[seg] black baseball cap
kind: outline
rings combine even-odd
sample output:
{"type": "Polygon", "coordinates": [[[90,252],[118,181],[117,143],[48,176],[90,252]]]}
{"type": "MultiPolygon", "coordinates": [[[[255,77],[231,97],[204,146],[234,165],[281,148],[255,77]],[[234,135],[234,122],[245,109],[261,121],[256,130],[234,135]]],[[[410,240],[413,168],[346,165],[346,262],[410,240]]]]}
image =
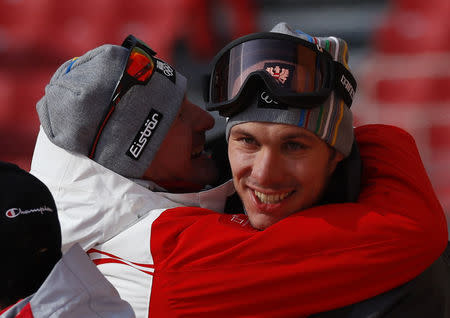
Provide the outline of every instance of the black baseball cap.
{"type": "Polygon", "coordinates": [[[0,278],[1,285],[0,292],[3,303],[7,297],[13,302],[25,297],[37,291],[61,256],[61,232],[55,203],[51,193],[45,184],[28,172],[11,163],[0,162],[0,250],[4,271],[1,271],[0,278]]]}

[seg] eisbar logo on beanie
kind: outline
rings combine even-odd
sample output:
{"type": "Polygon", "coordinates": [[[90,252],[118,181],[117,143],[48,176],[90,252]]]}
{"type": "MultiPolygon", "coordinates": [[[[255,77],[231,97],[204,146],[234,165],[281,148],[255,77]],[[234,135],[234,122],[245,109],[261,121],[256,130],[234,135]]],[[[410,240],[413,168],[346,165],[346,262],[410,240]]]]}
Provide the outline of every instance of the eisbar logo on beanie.
{"type": "Polygon", "coordinates": [[[163,116],[160,112],[157,111],[152,108],[144,123],[141,127],[138,133],[135,137],[126,154],[133,159],[138,160],[143,150],[148,143],[153,134],[157,127],[163,116]]]}

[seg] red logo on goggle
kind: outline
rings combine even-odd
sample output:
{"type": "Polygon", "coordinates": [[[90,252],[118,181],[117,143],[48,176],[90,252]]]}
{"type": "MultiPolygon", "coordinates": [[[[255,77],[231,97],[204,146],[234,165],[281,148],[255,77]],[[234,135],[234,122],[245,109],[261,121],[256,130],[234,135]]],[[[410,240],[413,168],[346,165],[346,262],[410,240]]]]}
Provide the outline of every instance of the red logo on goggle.
{"type": "Polygon", "coordinates": [[[287,80],[289,76],[289,69],[285,68],[283,68],[277,65],[277,66],[266,67],[266,71],[271,75],[277,80],[281,83],[284,84],[287,80]]]}
{"type": "Polygon", "coordinates": [[[282,84],[283,84],[286,82],[289,77],[289,70],[286,68],[282,68],[277,65],[278,66],[272,67],[268,67],[267,66],[266,71],[282,84]]]}
{"type": "Polygon", "coordinates": [[[296,74],[295,71],[295,66],[291,64],[286,63],[272,62],[268,62],[264,64],[264,68],[263,69],[273,77],[280,85],[281,86],[285,87],[289,87],[291,86],[291,82],[293,79],[293,75],[296,74]]]}

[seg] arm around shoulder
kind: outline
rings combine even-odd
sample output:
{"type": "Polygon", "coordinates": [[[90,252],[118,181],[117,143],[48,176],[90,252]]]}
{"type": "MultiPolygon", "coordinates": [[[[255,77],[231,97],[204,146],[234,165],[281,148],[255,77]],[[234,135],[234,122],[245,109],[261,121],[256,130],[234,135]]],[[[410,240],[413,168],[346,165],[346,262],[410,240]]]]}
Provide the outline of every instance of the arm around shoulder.
{"type": "Polygon", "coordinates": [[[371,125],[355,129],[364,167],[361,193],[358,203],[333,204],[314,207],[295,214],[262,231],[250,229],[244,215],[220,215],[197,208],[179,208],[163,214],[152,226],[152,247],[153,255],[156,266],[152,302],[157,303],[162,289],[164,297],[170,296],[170,303],[179,305],[171,308],[180,313],[196,312],[197,317],[202,317],[197,308],[202,308],[205,317],[214,313],[258,314],[262,317],[287,317],[312,314],[352,304],[392,289],[416,277],[435,261],[444,250],[447,243],[447,231],[445,217],[433,190],[412,137],[402,130],[391,126],[371,125]],[[172,231],[174,223],[185,223],[172,231]],[[160,290],[162,280],[165,287],[160,290]],[[190,304],[185,302],[187,296],[190,304]]]}

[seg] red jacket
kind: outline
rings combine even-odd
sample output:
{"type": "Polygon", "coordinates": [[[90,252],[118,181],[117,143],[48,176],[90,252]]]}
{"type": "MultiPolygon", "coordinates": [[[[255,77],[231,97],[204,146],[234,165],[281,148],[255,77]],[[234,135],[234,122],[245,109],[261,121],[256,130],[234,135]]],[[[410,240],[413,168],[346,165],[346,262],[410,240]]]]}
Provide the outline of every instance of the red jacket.
{"type": "Polygon", "coordinates": [[[371,125],[356,128],[356,136],[364,166],[362,189],[358,204],[344,204],[315,207],[289,217],[263,231],[256,231],[251,228],[243,215],[219,215],[209,210],[189,208],[177,208],[166,212],[153,222],[151,246],[155,266],[150,307],[150,317],[295,317],[320,312],[354,303],[388,290],[412,279],[428,267],[445,249],[447,242],[446,220],[421,161],[414,141],[410,135],[398,128],[380,125],[371,125]]]}

